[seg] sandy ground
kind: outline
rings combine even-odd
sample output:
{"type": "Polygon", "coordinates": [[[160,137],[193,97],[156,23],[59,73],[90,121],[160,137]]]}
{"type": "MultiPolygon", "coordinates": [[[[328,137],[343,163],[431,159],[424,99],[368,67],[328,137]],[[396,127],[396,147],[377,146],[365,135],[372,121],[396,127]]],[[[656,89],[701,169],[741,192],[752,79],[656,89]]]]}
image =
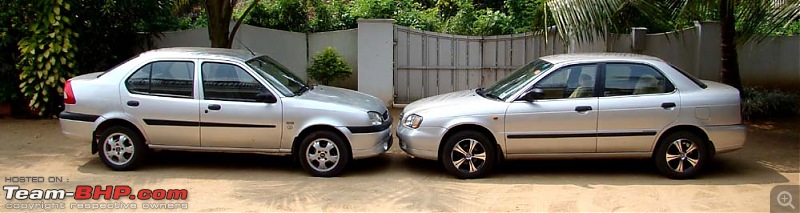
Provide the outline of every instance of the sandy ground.
{"type": "MultiPolygon", "coordinates": [[[[680,211],[727,211],[768,212],[770,203],[769,191],[776,185],[800,184],[800,136],[797,117],[780,121],[760,121],[750,125],[747,144],[743,150],[718,156],[703,176],[693,180],[670,180],[659,175],[648,160],[565,160],[511,161],[500,165],[489,178],[474,180],[460,180],[452,178],[435,162],[408,158],[396,145],[387,155],[354,162],[341,178],[314,178],[307,175],[287,157],[237,154],[172,152],[159,152],[153,155],[141,169],[129,172],[113,172],[106,168],[95,155],[90,155],[88,142],[68,140],[62,136],[56,120],[26,120],[0,119],[0,176],[56,176],[65,178],[61,183],[4,183],[4,185],[19,185],[23,188],[62,188],[72,191],[78,185],[129,185],[134,189],[187,189],[190,195],[186,201],[160,201],[156,203],[188,203],[188,211],[680,211]]],[[[107,203],[118,202],[143,204],[156,201],[77,201],[70,198],[62,201],[68,208],[56,211],[87,211],[79,209],[70,209],[70,203],[107,203]]],[[[6,201],[2,203],[37,203],[30,201],[6,201]]],[[[1,206],[0,211],[14,211],[1,206]]]]}

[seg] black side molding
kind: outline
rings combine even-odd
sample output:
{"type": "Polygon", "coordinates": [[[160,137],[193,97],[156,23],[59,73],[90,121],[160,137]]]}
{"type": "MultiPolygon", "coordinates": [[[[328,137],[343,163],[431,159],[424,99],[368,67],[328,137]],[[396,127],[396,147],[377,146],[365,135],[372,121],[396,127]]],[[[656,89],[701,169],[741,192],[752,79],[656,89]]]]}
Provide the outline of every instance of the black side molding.
{"type": "Polygon", "coordinates": [[[143,120],[147,125],[160,126],[199,126],[199,122],[189,121],[181,121],[167,120],[147,119],[143,119],[143,120]]]}
{"type": "Polygon", "coordinates": [[[59,118],[67,120],[72,120],[88,122],[93,122],[97,120],[100,116],[98,115],[82,114],[78,113],[62,112],[59,114],[59,118]]]}
{"type": "Polygon", "coordinates": [[[566,138],[589,137],[616,137],[639,136],[648,136],[655,135],[658,133],[655,131],[644,131],[640,132],[621,132],[599,133],[574,133],[552,134],[527,134],[507,135],[507,139],[517,139],[540,138],[566,138]]]}
{"type": "Polygon", "coordinates": [[[144,119],[145,124],[149,125],[158,126],[188,126],[186,127],[192,126],[215,127],[231,127],[254,128],[276,128],[276,125],[267,125],[245,124],[223,123],[200,122],[192,121],[184,121],[166,120],[148,119],[144,119]]]}
{"type": "Polygon", "coordinates": [[[352,133],[371,133],[383,131],[387,129],[391,126],[391,120],[388,121],[390,122],[385,122],[384,124],[376,126],[347,126],[348,130],[352,133]]]}

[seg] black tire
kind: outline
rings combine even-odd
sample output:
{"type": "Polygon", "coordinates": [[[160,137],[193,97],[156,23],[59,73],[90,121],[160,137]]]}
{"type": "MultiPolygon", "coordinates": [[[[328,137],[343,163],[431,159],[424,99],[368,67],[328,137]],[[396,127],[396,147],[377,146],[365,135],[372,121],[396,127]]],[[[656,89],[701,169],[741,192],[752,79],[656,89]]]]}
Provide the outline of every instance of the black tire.
{"type": "Polygon", "coordinates": [[[665,176],[672,179],[690,179],[695,177],[702,171],[705,166],[711,159],[710,151],[706,140],[699,136],[690,132],[682,131],[669,134],[661,139],[653,157],[657,168],[660,173],[665,176]],[[692,148],[693,144],[696,147],[692,148]],[[671,160],[666,159],[669,157],[671,160]]]}
{"type": "Polygon", "coordinates": [[[99,156],[102,162],[109,168],[116,171],[126,171],[135,170],[143,161],[146,157],[148,149],[143,138],[135,131],[123,126],[114,126],[107,129],[102,132],[98,146],[99,156]]]}
{"type": "Polygon", "coordinates": [[[298,152],[298,158],[300,163],[309,174],[316,177],[332,177],[339,176],[343,171],[351,159],[351,153],[349,147],[345,145],[345,140],[335,133],[328,131],[316,131],[306,136],[300,144],[298,152]]]}
{"type": "Polygon", "coordinates": [[[483,177],[489,173],[495,163],[496,157],[495,146],[487,136],[479,132],[473,131],[462,131],[454,134],[446,139],[442,152],[441,162],[447,171],[454,176],[461,179],[471,179],[483,177]],[[460,147],[461,152],[456,149],[456,146],[460,147]],[[472,150],[469,149],[472,145],[472,150]],[[481,160],[480,156],[484,157],[481,160]]]}

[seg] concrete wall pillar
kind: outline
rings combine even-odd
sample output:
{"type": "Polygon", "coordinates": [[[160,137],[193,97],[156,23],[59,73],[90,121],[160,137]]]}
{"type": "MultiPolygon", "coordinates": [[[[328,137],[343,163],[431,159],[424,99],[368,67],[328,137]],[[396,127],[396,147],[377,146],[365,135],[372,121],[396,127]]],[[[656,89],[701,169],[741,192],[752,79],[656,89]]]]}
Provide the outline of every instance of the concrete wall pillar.
{"type": "Polygon", "coordinates": [[[388,19],[360,19],[358,22],[358,37],[357,48],[359,77],[358,78],[358,91],[372,95],[383,101],[387,106],[391,106],[393,101],[394,89],[393,71],[394,47],[394,20],[388,19]]]}
{"type": "Polygon", "coordinates": [[[694,60],[695,66],[693,75],[699,78],[716,81],[720,80],[720,76],[719,72],[721,67],[721,25],[717,22],[694,22],[697,29],[697,39],[696,52],[694,60]]]}

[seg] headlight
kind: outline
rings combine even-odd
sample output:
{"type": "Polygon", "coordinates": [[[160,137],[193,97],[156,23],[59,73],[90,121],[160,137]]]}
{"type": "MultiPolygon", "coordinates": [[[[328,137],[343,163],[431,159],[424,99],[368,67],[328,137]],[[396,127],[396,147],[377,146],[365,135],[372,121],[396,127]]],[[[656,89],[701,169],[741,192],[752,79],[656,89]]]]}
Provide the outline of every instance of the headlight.
{"type": "Polygon", "coordinates": [[[368,112],[368,113],[371,124],[371,125],[375,126],[382,125],[383,123],[383,119],[381,114],[377,112],[371,111],[368,112]]]}
{"type": "Polygon", "coordinates": [[[408,116],[403,120],[403,125],[407,126],[408,127],[413,128],[415,129],[419,127],[423,119],[423,117],[419,115],[415,114],[412,114],[408,116]]]}

